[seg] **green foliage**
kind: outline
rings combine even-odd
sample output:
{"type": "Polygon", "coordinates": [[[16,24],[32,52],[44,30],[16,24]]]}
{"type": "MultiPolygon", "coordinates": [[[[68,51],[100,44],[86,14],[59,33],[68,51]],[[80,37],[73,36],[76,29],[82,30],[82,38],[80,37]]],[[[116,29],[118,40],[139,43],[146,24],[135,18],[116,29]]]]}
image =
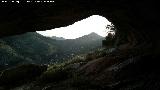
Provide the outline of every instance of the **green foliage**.
{"type": "Polygon", "coordinates": [[[43,82],[42,83],[57,82],[64,80],[68,78],[70,73],[71,73],[71,68],[67,67],[66,67],[62,64],[58,65],[52,65],[52,67],[49,67],[48,70],[44,73],[43,73],[39,79],[39,81],[43,82]]]}
{"type": "MultiPolygon", "coordinates": [[[[101,42],[103,38],[95,33],[92,33],[88,35],[78,38],[74,40],[55,40],[48,37],[45,37],[37,33],[33,32],[29,32],[22,35],[19,35],[7,37],[0,39],[0,65],[5,67],[9,67],[17,64],[24,63],[28,63],[45,64],[58,62],[62,62],[75,56],[82,53],[86,53],[97,48],[101,46],[101,42]]],[[[77,57],[76,59],[78,59],[77,57]]]]}
{"type": "Polygon", "coordinates": [[[102,41],[102,45],[110,48],[110,47],[114,47],[115,39],[114,34],[113,36],[110,32],[108,35],[109,36],[106,36],[105,40],[102,41]]]}
{"type": "Polygon", "coordinates": [[[115,34],[117,29],[116,28],[112,23],[111,25],[107,25],[106,28],[106,29],[110,30],[106,33],[108,34],[105,38],[105,40],[102,40],[102,45],[109,48],[112,47],[114,47],[115,39],[116,41],[115,34]]]}
{"type": "MultiPolygon", "coordinates": [[[[57,54],[58,56],[58,58],[54,58],[54,59],[58,59],[57,62],[58,60],[62,61],[62,58],[63,60],[65,56],[65,60],[68,59],[69,59],[77,55],[87,53],[96,49],[100,47],[102,47],[102,41],[104,38],[100,36],[95,33],[91,33],[91,34],[86,35],[76,39],[59,40],[57,40],[57,46],[59,46],[59,50],[58,48],[59,53],[57,54]]],[[[55,55],[52,57],[56,57],[56,55],[55,55]]]]}
{"type": "MultiPolygon", "coordinates": [[[[69,60],[65,60],[65,62],[59,63],[55,63],[49,66],[45,72],[40,75],[36,80],[39,85],[43,85],[51,83],[54,83],[56,87],[57,86],[61,86],[65,88],[67,87],[81,89],[85,89],[89,88],[90,89],[94,88],[99,88],[99,87],[96,82],[93,81],[93,82],[87,77],[80,74],[81,73],[77,71],[80,67],[89,61],[88,59],[87,61],[87,54],[81,54],[83,55],[78,55],[69,60]]],[[[25,78],[32,77],[27,75],[31,75],[35,72],[30,73],[32,74],[27,74],[29,73],[25,71],[31,68],[30,67],[30,66],[26,68],[23,67],[19,68],[17,68],[11,72],[10,73],[10,74],[4,76],[10,77],[19,76],[15,78],[10,78],[6,81],[10,81],[10,79],[12,84],[12,81],[20,80],[20,79],[25,77],[25,78]],[[16,72],[18,73],[15,73],[16,72]],[[20,75],[17,75],[18,74],[20,75]]],[[[103,48],[99,49],[95,50],[97,51],[90,52],[90,55],[95,56],[93,59],[105,56],[104,53],[106,50],[103,48]]]]}
{"type": "Polygon", "coordinates": [[[28,33],[21,35],[13,36],[2,38],[0,40],[0,65],[7,68],[8,67],[16,65],[22,63],[20,64],[27,63],[36,63],[40,64],[47,63],[49,62],[49,58],[48,56],[52,54],[56,51],[56,47],[54,45],[54,40],[43,36],[36,33],[28,33]]]}
{"type": "Polygon", "coordinates": [[[41,75],[40,80],[40,81],[45,82],[57,82],[68,79],[69,78],[70,78],[76,69],[74,66],[74,65],[79,66],[85,63],[86,62],[85,55],[78,55],[76,56],[71,59],[65,61],[61,63],[55,63],[51,65],[50,64],[46,72],[41,75]]]}
{"type": "Polygon", "coordinates": [[[57,82],[71,78],[76,80],[72,80],[76,83],[72,86],[76,85],[75,86],[79,84],[77,83],[81,83],[80,85],[84,84],[82,83],[86,84],[87,82],[82,79],[83,77],[76,76],[79,75],[75,73],[77,72],[75,72],[78,68],[86,63],[91,60],[102,57],[106,56],[105,55],[105,51],[107,50],[103,49],[97,49],[97,50],[88,54],[86,54],[78,55],[72,58],[73,59],[65,60],[64,62],[60,63],[55,63],[49,66],[46,72],[41,75],[40,80],[40,81],[47,82],[57,82]],[[93,58],[89,60],[90,55],[93,58]]]}
{"type": "Polygon", "coordinates": [[[107,50],[105,48],[101,48],[96,50],[92,52],[91,52],[86,55],[86,60],[88,61],[96,59],[102,57],[106,56],[107,51],[106,53],[107,50]]]}
{"type": "Polygon", "coordinates": [[[18,63],[23,63],[24,62],[29,63],[31,60],[27,58],[25,58],[17,53],[13,48],[8,45],[6,45],[2,43],[0,45],[0,56],[1,54],[0,59],[0,63],[1,67],[0,70],[1,70],[10,66],[20,64],[18,63]]]}

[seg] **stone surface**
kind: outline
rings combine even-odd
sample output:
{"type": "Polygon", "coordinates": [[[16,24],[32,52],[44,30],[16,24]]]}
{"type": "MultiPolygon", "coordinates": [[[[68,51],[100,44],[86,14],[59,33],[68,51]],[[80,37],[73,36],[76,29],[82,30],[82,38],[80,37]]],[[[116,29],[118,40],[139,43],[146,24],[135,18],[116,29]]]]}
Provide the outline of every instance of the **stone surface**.
{"type": "Polygon", "coordinates": [[[0,10],[1,13],[0,18],[0,37],[10,35],[23,33],[31,31],[46,30],[57,28],[62,26],[66,26],[74,23],[75,22],[96,14],[96,15],[100,15],[105,17],[115,25],[117,29],[117,37],[121,37],[119,42],[125,40],[125,41],[129,41],[132,45],[134,45],[147,42],[148,43],[152,43],[154,46],[155,53],[159,53],[160,49],[159,47],[160,41],[156,38],[160,38],[158,31],[159,28],[158,23],[159,25],[158,18],[159,18],[158,13],[159,12],[157,2],[154,0],[150,1],[139,0],[141,1],[119,0],[68,0],[67,2],[64,0],[53,0],[56,2],[52,3],[26,3],[26,1],[25,0],[21,0],[19,4],[17,3],[1,3],[0,10]]]}
{"type": "Polygon", "coordinates": [[[0,86],[9,86],[7,87],[17,85],[29,82],[30,81],[31,81],[42,74],[43,72],[47,70],[47,66],[31,64],[24,64],[26,65],[22,65],[15,67],[7,69],[1,72],[0,77],[0,86]]]}
{"type": "MultiPolygon", "coordinates": [[[[156,85],[157,88],[151,90],[157,90],[160,81],[159,76],[159,61],[158,63],[160,51],[159,15],[158,2],[155,0],[138,0],[140,1],[130,0],[66,0],[54,0],[56,3],[45,3],[47,4],[41,3],[32,3],[28,4],[22,1],[26,0],[22,0],[20,4],[2,3],[3,5],[0,6],[0,37],[8,36],[10,35],[19,34],[31,31],[46,30],[57,28],[62,26],[66,26],[72,24],[77,21],[81,20],[88,17],[92,15],[100,15],[105,17],[115,25],[117,30],[116,33],[116,44],[120,51],[124,56],[133,56],[133,57],[146,55],[146,58],[140,58],[138,63],[132,65],[128,64],[116,75],[120,75],[121,79],[127,78],[125,80],[130,80],[132,85],[132,81],[135,83],[134,80],[140,82],[142,81],[144,85],[140,86],[146,89],[151,88],[156,85]],[[133,50],[133,53],[124,55],[123,52],[131,51],[129,50],[133,50]],[[137,78],[133,80],[133,76],[137,76],[144,77],[141,79],[137,78]],[[144,78],[146,76],[150,77],[152,78],[144,78]],[[140,73],[143,71],[145,73],[140,73]],[[151,55],[147,55],[148,53],[151,55]]],[[[101,64],[105,66],[105,63],[100,62],[107,59],[100,59],[100,61],[96,60],[90,64],[85,65],[85,69],[87,73],[93,73],[86,70],[92,71],[97,70],[98,71],[103,69],[99,69],[101,64]],[[97,66],[98,68],[93,68],[97,66]]],[[[124,85],[125,89],[131,87],[126,87],[127,85],[130,86],[130,83],[126,83],[129,81],[125,81],[119,85],[120,87],[124,85]]],[[[102,72],[101,76],[97,77],[97,80],[101,79],[102,80],[104,79],[102,74],[108,74],[102,72]]],[[[124,62],[127,62],[128,58],[123,57],[124,62]]],[[[117,55],[113,56],[117,58],[117,55]]],[[[112,77],[112,71],[111,74],[112,77]]]]}

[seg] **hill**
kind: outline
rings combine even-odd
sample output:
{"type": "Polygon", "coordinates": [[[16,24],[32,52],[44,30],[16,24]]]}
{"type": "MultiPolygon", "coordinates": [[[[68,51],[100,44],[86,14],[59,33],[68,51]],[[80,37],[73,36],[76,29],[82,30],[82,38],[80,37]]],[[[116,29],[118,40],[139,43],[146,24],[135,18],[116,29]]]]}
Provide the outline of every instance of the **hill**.
{"type": "Polygon", "coordinates": [[[76,55],[91,52],[89,51],[93,51],[98,48],[102,46],[102,40],[105,38],[95,33],[91,33],[87,35],[84,35],[84,36],[74,39],[58,40],[57,39],[56,43],[59,48],[59,49],[58,53],[53,55],[52,58],[53,61],[60,61],[58,60],[62,61],[60,60],[64,61],[62,60],[67,59],[74,57],[76,55]]]}
{"type": "Polygon", "coordinates": [[[17,64],[28,63],[45,64],[57,62],[60,62],[72,57],[75,55],[89,52],[89,51],[97,48],[101,46],[102,37],[94,33],[89,34],[79,38],[70,40],[56,40],[49,37],[45,37],[35,32],[30,32],[22,35],[19,35],[2,38],[0,40],[0,56],[1,54],[0,61],[0,66],[3,67],[7,67],[17,65],[17,64]],[[91,38],[95,37],[94,38],[94,39],[91,38]]]}
{"type": "Polygon", "coordinates": [[[57,40],[65,40],[65,38],[61,37],[52,36],[51,38],[57,40]]]}
{"type": "Polygon", "coordinates": [[[35,63],[40,64],[49,62],[47,57],[55,52],[56,52],[56,46],[54,46],[54,41],[56,41],[50,38],[46,37],[45,37],[37,33],[30,33],[32,32],[21,35],[13,36],[12,36],[0,39],[0,56],[1,54],[0,61],[0,65],[4,66],[10,66],[25,63],[35,63]]]}
{"type": "Polygon", "coordinates": [[[94,32],[91,33],[87,35],[85,35],[76,39],[76,40],[89,41],[93,41],[103,38],[103,37],[94,32]]]}

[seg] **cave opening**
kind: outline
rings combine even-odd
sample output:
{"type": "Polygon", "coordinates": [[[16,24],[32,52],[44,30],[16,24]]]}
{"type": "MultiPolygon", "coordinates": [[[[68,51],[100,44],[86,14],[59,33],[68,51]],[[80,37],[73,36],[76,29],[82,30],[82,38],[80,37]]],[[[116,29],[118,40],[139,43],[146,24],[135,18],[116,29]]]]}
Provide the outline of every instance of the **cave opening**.
{"type": "Polygon", "coordinates": [[[89,17],[76,22],[71,25],[70,25],[63,27],[53,29],[44,31],[37,31],[37,33],[41,34],[48,37],[56,36],[58,37],[62,37],[66,39],[74,39],[80,37],[81,37],[88,34],[93,32],[96,33],[101,36],[104,37],[108,35],[108,33],[110,33],[114,35],[115,34],[115,30],[111,29],[113,28],[113,24],[106,19],[105,17],[98,15],[92,15],[89,17]]]}
{"type": "MultiPolygon", "coordinates": [[[[80,80],[85,80],[85,78],[76,75],[72,77],[73,73],[77,70],[84,71],[85,65],[90,62],[101,59],[101,57],[103,61],[107,54],[114,51],[108,48],[114,47],[113,44],[116,30],[114,25],[105,18],[99,15],[93,15],[89,17],[66,27],[56,28],[52,30],[42,31],[31,32],[27,32],[23,34],[10,36],[6,37],[2,37],[0,40],[0,75],[0,86],[4,87],[3,86],[12,84],[12,88],[17,86],[13,84],[14,80],[19,86],[29,81],[33,78],[35,78],[34,75],[37,77],[36,82],[41,83],[41,82],[48,83],[55,82],[68,79],[76,79],[72,81],[75,83],[78,76],[80,80]],[[24,83],[18,83],[22,81],[24,83]],[[24,75],[20,77],[19,75],[24,75]],[[109,47],[107,43],[109,43],[109,47]]],[[[86,78],[87,81],[90,78],[86,78]]],[[[69,84],[71,84],[69,80],[69,84]]]]}
{"type": "Polygon", "coordinates": [[[0,46],[1,59],[0,63],[1,67],[7,68],[10,67],[22,64],[30,63],[39,64],[52,64],[61,62],[61,63],[72,58],[83,58],[87,56],[84,54],[91,53],[93,54],[94,51],[101,52],[97,50],[101,50],[105,48],[103,47],[106,43],[107,39],[112,38],[114,37],[115,33],[114,25],[110,22],[104,17],[99,15],[93,15],[85,19],[78,21],[71,25],[64,27],[56,28],[51,30],[41,31],[32,32],[28,32],[24,34],[11,36],[2,38],[1,37],[0,42],[1,48],[0,46]]]}
{"type": "MultiPolygon", "coordinates": [[[[73,0],[54,0],[56,2],[53,4],[46,1],[43,4],[38,1],[34,1],[37,3],[27,3],[27,4],[23,1],[19,3],[6,3],[10,1],[5,0],[7,1],[3,2],[0,8],[1,13],[0,16],[0,64],[0,74],[0,89],[3,90],[49,90],[106,90],[128,90],[133,89],[140,90],[144,90],[148,89],[153,90],[159,90],[160,86],[160,81],[159,74],[160,76],[159,63],[160,46],[159,19],[158,21],[159,16],[158,1],[154,0],[150,1],[146,1],[142,0],[141,1],[119,0],[73,0]],[[74,58],[72,62],[67,61],[67,62],[59,64],[59,63],[48,65],[35,65],[35,63],[29,64],[37,59],[39,64],[48,62],[51,59],[44,58],[55,52],[60,50],[55,47],[55,40],[49,38],[51,37],[44,37],[37,33],[29,33],[39,30],[48,30],[53,28],[60,27],[73,24],[73,22],[80,20],[94,14],[99,14],[103,16],[108,18],[114,25],[110,25],[106,28],[110,28],[115,25],[116,27],[115,32],[114,32],[110,31],[104,41],[102,41],[103,45],[112,49],[100,50],[90,53],[86,56],[87,60],[84,60],[84,57],[78,56],[74,58]],[[17,66],[9,69],[10,65],[12,66],[16,65],[17,66]],[[111,47],[115,45],[115,49],[111,47]],[[21,65],[25,63],[29,65],[21,65]],[[113,39],[109,37],[116,37],[113,39]],[[53,42],[49,43],[51,39],[53,42]],[[25,41],[21,40],[25,38],[25,41]],[[40,42],[36,42],[37,39],[40,42]],[[35,58],[31,58],[32,55],[35,58]],[[19,35],[16,34],[23,34],[19,35]],[[6,61],[9,60],[10,62],[6,61]]],[[[70,37],[66,37],[67,39],[71,39],[70,37]]],[[[58,46],[61,44],[57,44],[58,46]]]]}
{"type": "Polygon", "coordinates": [[[60,48],[59,53],[54,54],[50,59],[51,60],[50,63],[54,64],[54,63],[66,61],[66,59],[76,58],[82,56],[84,59],[85,54],[90,53],[97,50],[99,53],[98,49],[100,50],[105,49],[104,46],[105,46],[109,47],[107,48],[114,47],[113,42],[114,37],[115,39],[115,35],[116,29],[115,31],[115,26],[104,17],[99,15],[91,15],[90,17],[83,19],[74,23],[74,24],[64,27],[57,28],[49,30],[43,31],[35,31],[38,33],[46,37],[48,37],[54,39],[58,43],[61,49],[60,48]],[[106,43],[110,43],[110,46],[106,45],[106,43]],[[84,55],[81,55],[82,54],[84,55]]]}

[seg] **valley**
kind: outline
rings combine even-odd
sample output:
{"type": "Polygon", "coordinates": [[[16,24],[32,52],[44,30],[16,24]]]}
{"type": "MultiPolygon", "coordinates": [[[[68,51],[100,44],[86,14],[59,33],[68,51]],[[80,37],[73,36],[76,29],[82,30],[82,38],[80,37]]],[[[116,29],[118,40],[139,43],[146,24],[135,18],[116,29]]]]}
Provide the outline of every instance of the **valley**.
{"type": "Polygon", "coordinates": [[[0,56],[1,54],[0,61],[0,67],[8,67],[15,66],[21,64],[33,63],[36,64],[49,64],[57,62],[62,62],[75,56],[80,54],[84,54],[97,49],[98,48],[102,47],[102,41],[104,38],[95,33],[91,33],[87,35],[80,37],[76,39],[66,39],[60,40],[56,38],[56,39],[52,37],[46,37],[39,34],[35,32],[30,32],[20,35],[12,36],[0,39],[0,56]]]}

